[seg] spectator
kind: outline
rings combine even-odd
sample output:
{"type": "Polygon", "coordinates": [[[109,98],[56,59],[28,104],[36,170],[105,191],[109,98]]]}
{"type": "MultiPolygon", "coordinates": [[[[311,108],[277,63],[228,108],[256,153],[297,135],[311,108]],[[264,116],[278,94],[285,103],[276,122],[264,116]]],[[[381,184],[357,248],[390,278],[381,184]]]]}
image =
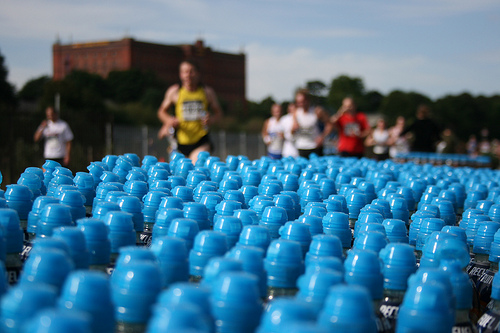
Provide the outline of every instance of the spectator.
{"type": "Polygon", "coordinates": [[[65,167],[69,166],[72,141],[74,137],[69,125],[64,121],[59,118],[59,115],[52,106],[46,107],[46,118],[38,127],[34,135],[34,141],[37,142],[43,138],[45,139],[44,150],[44,158],[56,161],[65,167]]]}
{"type": "Polygon", "coordinates": [[[413,141],[411,145],[411,151],[422,152],[435,152],[437,143],[440,139],[441,130],[437,123],[431,119],[430,110],[429,106],[425,105],[421,105],[417,108],[416,117],[417,119],[409,126],[408,126],[401,132],[400,136],[404,136],[408,133],[412,133],[413,137],[413,141]]]}
{"type": "Polygon", "coordinates": [[[399,155],[402,155],[407,153],[410,151],[408,139],[406,136],[401,136],[402,131],[404,130],[405,124],[405,119],[402,115],[396,118],[396,124],[389,129],[389,133],[390,137],[389,142],[390,147],[389,150],[389,154],[391,158],[395,158],[399,155]]]}
{"type": "Polygon", "coordinates": [[[171,128],[175,129],[178,151],[188,157],[195,163],[199,152],[206,151],[211,151],[213,147],[209,137],[209,126],[219,121],[222,116],[222,112],[215,93],[213,89],[207,86],[201,85],[199,68],[193,60],[184,60],[180,65],[180,84],[175,84],[168,88],[166,92],[165,97],[158,111],[158,118],[164,123],[158,137],[161,138],[171,132],[171,128]],[[169,115],[168,110],[175,105],[175,116],[169,115]],[[209,113],[209,109],[213,114],[209,113]]]}
{"type": "Polygon", "coordinates": [[[447,154],[453,154],[457,153],[458,147],[459,142],[453,131],[450,127],[447,127],[443,130],[442,135],[442,140],[438,143],[437,150],[438,153],[447,154]]]}
{"type": "Polygon", "coordinates": [[[364,154],[364,141],[370,132],[371,130],[365,114],[357,111],[356,105],[353,99],[347,96],[343,101],[341,106],[337,113],[330,118],[331,123],[336,126],[339,134],[338,152],[342,156],[362,157],[364,154]]]}
{"type": "Polygon", "coordinates": [[[280,124],[283,131],[284,139],[282,151],[282,157],[298,157],[299,155],[298,151],[295,145],[295,140],[294,136],[292,132],[293,123],[293,119],[296,109],[295,103],[290,103],[287,108],[287,114],[280,118],[280,124]]]}
{"type": "Polygon", "coordinates": [[[489,131],[487,128],[483,128],[481,131],[481,140],[479,144],[479,153],[482,155],[487,155],[491,153],[491,144],[489,138],[489,131]]]}
{"type": "Polygon", "coordinates": [[[266,120],[263,125],[261,134],[264,142],[267,147],[268,156],[274,159],[279,159],[282,157],[283,141],[283,130],[280,123],[281,114],[282,112],[281,105],[274,103],[271,108],[271,117],[266,120]]]}
{"type": "Polygon", "coordinates": [[[473,135],[470,135],[469,139],[466,144],[466,146],[467,154],[472,157],[473,157],[477,156],[478,150],[478,144],[476,136],[472,134],[473,135]]]}
{"type": "Polygon", "coordinates": [[[385,120],[380,117],[377,122],[375,129],[368,135],[365,141],[366,146],[373,147],[373,153],[377,161],[386,160],[389,156],[389,147],[390,137],[389,132],[386,128],[385,120]]]}
{"type": "Polygon", "coordinates": [[[315,153],[319,156],[323,156],[323,144],[325,137],[330,133],[331,128],[326,111],[322,108],[318,106],[312,106],[310,103],[310,98],[308,90],[304,89],[299,89],[295,95],[295,99],[296,111],[293,116],[293,120],[292,133],[294,133],[295,139],[295,144],[300,156],[308,158],[311,153],[315,153]]]}

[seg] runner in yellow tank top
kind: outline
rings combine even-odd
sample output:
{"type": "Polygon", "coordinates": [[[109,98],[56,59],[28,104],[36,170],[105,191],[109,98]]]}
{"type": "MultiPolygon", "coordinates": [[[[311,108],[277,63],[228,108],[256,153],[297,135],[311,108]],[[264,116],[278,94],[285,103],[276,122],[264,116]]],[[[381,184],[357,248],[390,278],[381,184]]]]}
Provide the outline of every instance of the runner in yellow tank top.
{"type": "Polygon", "coordinates": [[[208,136],[208,127],[213,124],[219,121],[222,116],[222,111],[212,88],[200,85],[199,71],[197,66],[192,60],[185,60],[180,65],[180,75],[181,85],[177,84],[171,86],[167,91],[164,99],[158,111],[158,117],[164,123],[158,135],[159,139],[165,136],[170,132],[171,127],[177,130],[178,150],[195,163],[199,152],[211,150],[211,145],[208,136]],[[168,110],[175,105],[175,116],[169,115],[168,110]]]}

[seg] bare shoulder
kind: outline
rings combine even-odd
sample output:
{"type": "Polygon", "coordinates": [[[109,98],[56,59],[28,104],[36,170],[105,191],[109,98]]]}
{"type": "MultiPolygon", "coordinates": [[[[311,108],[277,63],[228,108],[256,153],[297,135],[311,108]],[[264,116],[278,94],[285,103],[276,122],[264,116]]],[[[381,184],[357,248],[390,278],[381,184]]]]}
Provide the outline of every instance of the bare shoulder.
{"type": "Polygon", "coordinates": [[[180,88],[180,85],[178,84],[174,84],[167,89],[165,96],[165,98],[172,102],[176,102],[178,97],[178,93],[180,88]]]}
{"type": "Polygon", "coordinates": [[[211,98],[215,98],[216,96],[215,92],[213,88],[209,86],[204,86],[204,90],[206,95],[207,95],[207,97],[211,98]]]}

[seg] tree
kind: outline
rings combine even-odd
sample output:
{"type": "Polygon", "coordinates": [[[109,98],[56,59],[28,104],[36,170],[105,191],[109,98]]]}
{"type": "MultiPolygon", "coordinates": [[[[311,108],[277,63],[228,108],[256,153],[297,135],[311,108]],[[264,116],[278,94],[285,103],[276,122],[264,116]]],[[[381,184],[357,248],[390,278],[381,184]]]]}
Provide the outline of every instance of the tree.
{"type": "Polygon", "coordinates": [[[361,110],[365,110],[366,104],[364,101],[365,89],[362,79],[357,77],[352,78],[346,75],[342,75],[332,80],[327,98],[327,102],[329,106],[336,110],[342,105],[342,101],[345,97],[349,96],[353,98],[361,110]]]}
{"type": "Polygon", "coordinates": [[[42,76],[37,78],[29,80],[22,88],[18,93],[18,98],[25,101],[34,102],[38,101],[43,95],[44,88],[48,82],[52,79],[48,76],[42,76]]]}
{"type": "Polygon", "coordinates": [[[306,87],[308,90],[311,96],[311,103],[314,105],[325,105],[326,103],[326,95],[328,91],[328,89],[327,85],[323,82],[318,80],[313,80],[315,81],[309,81],[306,83],[306,87]]]}
{"type": "Polygon", "coordinates": [[[406,120],[412,122],[415,118],[415,114],[417,107],[421,104],[427,104],[432,105],[432,101],[426,96],[413,92],[404,92],[399,90],[395,90],[388,95],[383,98],[380,108],[381,113],[385,115],[388,124],[393,124],[398,116],[403,116],[406,120]]]}

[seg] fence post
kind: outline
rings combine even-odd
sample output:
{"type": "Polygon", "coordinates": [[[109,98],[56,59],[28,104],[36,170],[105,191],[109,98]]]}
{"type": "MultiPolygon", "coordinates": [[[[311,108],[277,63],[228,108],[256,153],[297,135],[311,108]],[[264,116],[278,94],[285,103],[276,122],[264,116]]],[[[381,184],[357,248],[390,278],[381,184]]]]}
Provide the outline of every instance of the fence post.
{"type": "Polygon", "coordinates": [[[247,156],[247,136],[246,132],[240,132],[239,139],[239,150],[241,155],[247,156]]]}
{"type": "Polygon", "coordinates": [[[148,127],[144,125],[142,127],[142,152],[143,156],[149,155],[148,154],[148,127]]]}
{"type": "Polygon", "coordinates": [[[107,155],[112,154],[113,149],[112,144],[113,146],[113,136],[112,123],[108,122],[105,127],[105,150],[107,155]]]}

